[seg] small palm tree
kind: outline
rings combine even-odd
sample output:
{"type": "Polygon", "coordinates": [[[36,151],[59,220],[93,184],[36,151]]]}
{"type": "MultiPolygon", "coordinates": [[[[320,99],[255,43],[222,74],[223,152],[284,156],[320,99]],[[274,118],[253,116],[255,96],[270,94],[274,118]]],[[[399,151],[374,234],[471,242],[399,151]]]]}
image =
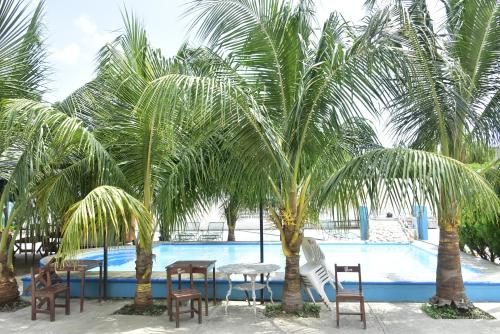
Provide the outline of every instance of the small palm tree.
{"type": "MultiPolygon", "coordinates": [[[[423,0],[416,0],[407,2],[395,1],[392,7],[394,15],[391,19],[396,22],[399,29],[394,38],[401,47],[401,53],[407,65],[406,72],[401,74],[399,89],[392,92],[395,93],[390,122],[396,136],[412,148],[436,152],[462,162],[470,161],[473,157],[467,154],[475,151],[475,147],[487,147],[496,143],[500,137],[500,79],[498,72],[500,65],[500,23],[500,6],[497,0],[441,1],[447,11],[443,27],[436,26],[423,0]]],[[[439,304],[453,304],[466,307],[467,301],[461,272],[458,233],[463,205],[458,197],[452,203],[436,202],[440,232],[435,302],[439,304]]]]}

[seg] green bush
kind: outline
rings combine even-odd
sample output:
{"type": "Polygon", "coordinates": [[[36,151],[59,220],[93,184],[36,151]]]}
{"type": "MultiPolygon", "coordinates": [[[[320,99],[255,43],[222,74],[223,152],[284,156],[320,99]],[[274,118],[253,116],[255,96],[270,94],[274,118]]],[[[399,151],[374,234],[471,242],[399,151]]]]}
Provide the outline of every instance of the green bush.
{"type": "Polygon", "coordinates": [[[468,250],[464,247],[467,246],[469,252],[486,260],[493,262],[500,258],[500,228],[498,223],[477,221],[474,223],[472,219],[467,218],[467,220],[463,219],[463,222],[460,228],[460,242],[462,250],[468,250]]]}
{"type": "MultiPolygon", "coordinates": [[[[493,217],[486,217],[478,208],[474,207],[474,203],[470,203],[470,206],[463,209],[462,216],[462,223],[460,227],[460,246],[463,251],[467,250],[474,255],[489,261],[494,262],[500,258],[500,215],[493,217]]],[[[500,167],[498,162],[488,167],[480,172],[500,197],[500,167]]]]}

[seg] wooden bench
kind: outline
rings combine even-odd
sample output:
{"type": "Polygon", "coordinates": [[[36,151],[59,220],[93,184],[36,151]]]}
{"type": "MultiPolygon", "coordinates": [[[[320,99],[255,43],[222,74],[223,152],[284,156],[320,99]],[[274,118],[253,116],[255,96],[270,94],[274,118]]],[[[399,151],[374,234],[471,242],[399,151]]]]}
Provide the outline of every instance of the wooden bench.
{"type": "Polygon", "coordinates": [[[51,276],[53,271],[49,269],[42,268],[38,270],[38,274],[35,274],[35,271],[32,267],[31,274],[31,317],[32,320],[36,320],[36,314],[39,313],[50,314],[50,321],[55,321],[55,307],[64,307],[66,316],[70,314],[70,294],[69,287],[63,283],[52,284],[52,280],[51,276]],[[65,294],[65,304],[56,304],[56,297],[60,294],[65,294]],[[47,305],[45,310],[42,308],[46,301],[47,305]],[[39,282],[41,287],[37,287],[39,282]],[[41,304],[36,304],[38,300],[41,304]]]}

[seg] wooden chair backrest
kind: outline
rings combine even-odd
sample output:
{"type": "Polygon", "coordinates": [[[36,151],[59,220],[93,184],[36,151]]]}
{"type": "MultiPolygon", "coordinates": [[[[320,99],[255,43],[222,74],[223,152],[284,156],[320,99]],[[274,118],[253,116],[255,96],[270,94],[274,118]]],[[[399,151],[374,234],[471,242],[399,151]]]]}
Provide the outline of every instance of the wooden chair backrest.
{"type": "Polygon", "coordinates": [[[37,289],[37,283],[40,282],[41,286],[44,287],[50,287],[52,284],[51,275],[52,269],[49,268],[51,267],[44,267],[42,268],[38,268],[38,270],[35,270],[35,268],[31,268],[31,283],[27,290],[30,290],[33,294],[37,289]]]}
{"type": "Polygon", "coordinates": [[[178,289],[182,289],[182,275],[186,275],[189,274],[190,284],[190,288],[193,288],[193,271],[192,266],[191,264],[188,264],[184,265],[177,265],[173,267],[168,267],[166,271],[167,271],[167,279],[168,293],[171,294],[173,293],[172,275],[177,275],[178,277],[178,289]]]}
{"type": "Polygon", "coordinates": [[[361,268],[360,264],[356,265],[358,266],[340,266],[336,264],[335,265],[335,285],[337,293],[338,291],[338,273],[358,273],[358,283],[359,291],[361,294],[362,290],[361,268]]]}

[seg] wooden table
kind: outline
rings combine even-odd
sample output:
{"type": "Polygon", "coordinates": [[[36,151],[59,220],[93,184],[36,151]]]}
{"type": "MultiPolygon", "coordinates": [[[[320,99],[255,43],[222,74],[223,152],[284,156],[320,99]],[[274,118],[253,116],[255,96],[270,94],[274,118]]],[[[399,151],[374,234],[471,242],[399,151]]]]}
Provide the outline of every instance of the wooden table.
{"type": "Polygon", "coordinates": [[[94,268],[99,267],[99,283],[98,294],[99,302],[101,302],[102,295],[103,289],[103,274],[102,276],[103,269],[102,260],[69,260],[61,265],[53,268],[57,271],[67,271],[67,282],[68,288],[70,285],[70,272],[79,272],[80,276],[80,312],[83,312],[84,308],[85,284],[85,272],[89,270],[94,268]]]}
{"type": "MultiPolygon", "coordinates": [[[[216,289],[215,266],[215,260],[187,260],[183,261],[177,261],[167,266],[166,269],[171,268],[178,266],[185,265],[192,265],[193,273],[200,274],[204,274],[204,288],[205,292],[204,297],[205,306],[206,310],[205,315],[208,316],[208,273],[211,267],[212,268],[213,288],[213,304],[216,305],[216,289]]],[[[168,290],[167,295],[168,297],[168,290]]]]}

